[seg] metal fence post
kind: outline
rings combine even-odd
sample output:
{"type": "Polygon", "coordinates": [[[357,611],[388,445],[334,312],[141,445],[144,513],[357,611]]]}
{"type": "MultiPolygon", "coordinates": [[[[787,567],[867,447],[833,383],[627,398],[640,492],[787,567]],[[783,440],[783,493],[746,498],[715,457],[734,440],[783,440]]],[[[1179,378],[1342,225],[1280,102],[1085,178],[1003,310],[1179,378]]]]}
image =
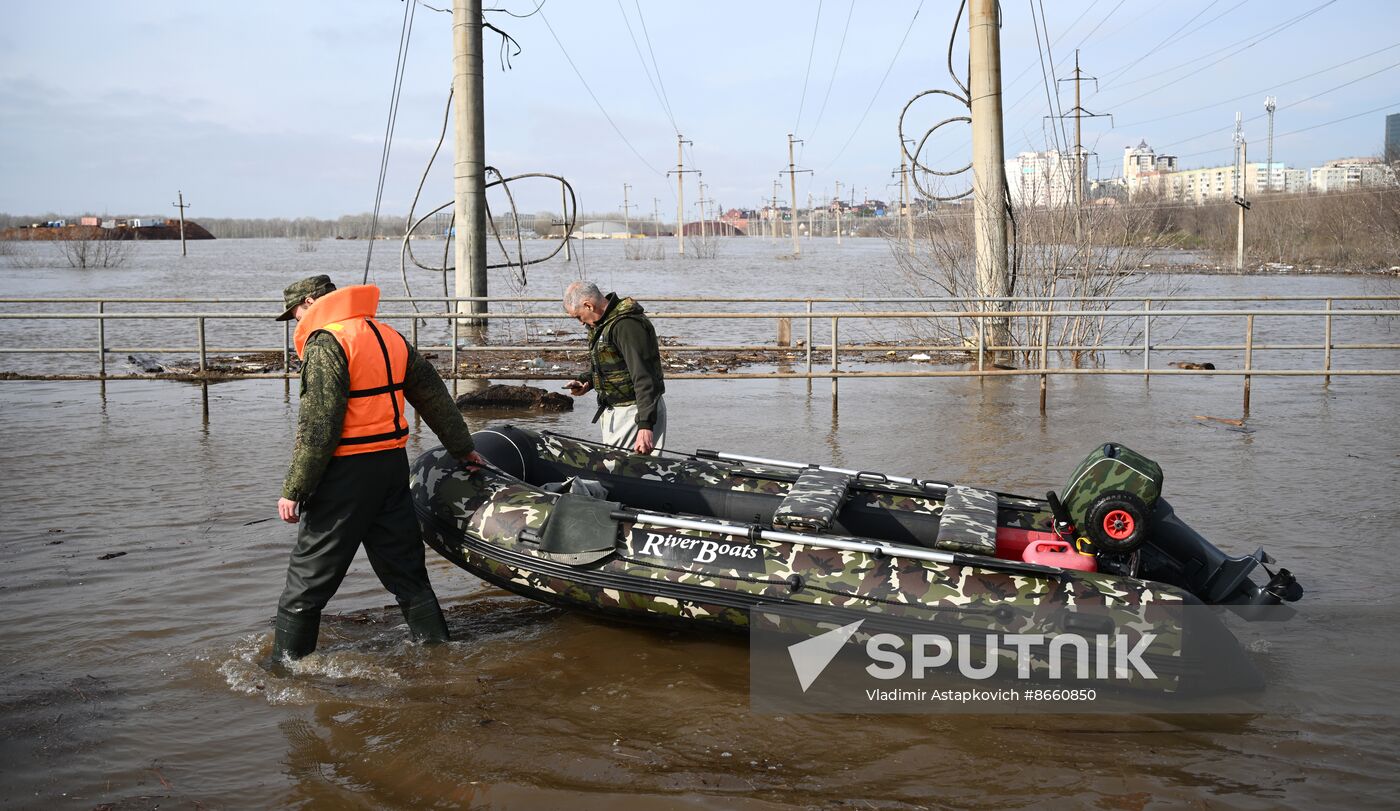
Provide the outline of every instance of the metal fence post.
{"type": "Polygon", "coordinates": [[[454,381],[454,387],[458,376],[459,362],[458,358],[459,324],[459,319],[454,316],[450,311],[452,305],[448,305],[450,323],[451,353],[450,351],[451,376],[454,381]]]}
{"type": "Polygon", "coordinates": [[[1250,408],[1251,376],[1247,373],[1252,367],[1253,336],[1254,328],[1254,314],[1246,316],[1247,322],[1246,326],[1245,347],[1244,368],[1246,372],[1244,376],[1243,409],[1246,415],[1250,408]]]}
{"type": "Polygon", "coordinates": [[[204,317],[198,317],[197,322],[199,363],[199,372],[204,373],[207,368],[205,322],[204,317]]]}
{"type": "Polygon", "coordinates": [[[1144,381],[1150,383],[1150,353],[1151,349],[1150,332],[1151,316],[1150,318],[1151,306],[1151,299],[1144,299],[1144,330],[1143,359],[1144,381]]]}
{"type": "MultiPolygon", "coordinates": [[[[831,320],[831,371],[835,374],[839,369],[839,358],[838,354],[839,338],[839,317],[833,316],[831,320]]],[[[838,394],[838,378],[833,374],[831,381],[832,385],[831,392],[834,404],[838,394]]]]}
{"type": "Polygon", "coordinates": [[[99,302],[97,308],[99,316],[97,320],[98,332],[99,376],[103,378],[106,378],[105,349],[105,318],[103,317],[105,302],[99,302]]]}
{"type": "MultiPolygon", "coordinates": [[[[1332,343],[1332,317],[1331,313],[1333,305],[1333,300],[1329,298],[1325,303],[1326,314],[1325,319],[1324,352],[1324,371],[1330,372],[1331,365],[1332,343]]],[[[1330,374],[1324,376],[1324,386],[1330,385],[1330,374]]]]}
{"type": "Polygon", "coordinates": [[[813,322],[812,318],[813,308],[813,304],[809,298],[806,302],[806,364],[807,386],[809,396],[812,390],[813,334],[813,322]]]}
{"type": "Polygon", "coordinates": [[[292,338],[291,320],[284,321],[284,339],[282,351],[284,374],[285,377],[290,377],[290,349],[292,338]]]}
{"type": "Polygon", "coordinates": [[[1046,412],[1048,355],[1049,316],[1044,314],[1041,318],[1040,367],[1040,412],[1043,416],[1046,412]]]}
{"type": "MultiPolygon", "coordinates": [[[[979,373],[984,371],[985,346],[985,339],[984,318],[980,315],[976,318],[977,328],[977,369],[979,373]]],[[[986,379],[979,374],[979,382],[986,379]]]]}

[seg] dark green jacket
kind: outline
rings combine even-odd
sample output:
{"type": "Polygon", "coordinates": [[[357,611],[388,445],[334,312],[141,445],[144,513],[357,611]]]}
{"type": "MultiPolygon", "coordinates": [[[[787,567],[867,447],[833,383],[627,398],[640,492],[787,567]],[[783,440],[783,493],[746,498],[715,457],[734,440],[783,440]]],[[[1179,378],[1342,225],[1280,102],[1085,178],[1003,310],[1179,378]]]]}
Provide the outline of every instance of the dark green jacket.
{"type": "MultiPolygon", "coordinates": [[[[292,459],[284,484],[282,496],[301,503],[314,491],[339,442],[349,392],[349,367],[344,353],[334,336],[318,331],[307,340],[302,368],[298,425],[292,459]]],[[[405,389],[406,400],[414,407],[450,453],[460,458],[475,449],[469,428],[435,368],[409,344],[405,389]]]]}
{"type": "Polygon", "coordinates": [[[589,327],[589,340],[591,364],[591,381],[598,398],[599,414],[607,407],[637,403],[636,423],[639,428],[650,429],[654,427],[657,415],[657,401],[665,390],[657,336],[641,305],[631,298],[619,299],[615,293],[608,293],[608,305],[599,321],[589,327]]]}

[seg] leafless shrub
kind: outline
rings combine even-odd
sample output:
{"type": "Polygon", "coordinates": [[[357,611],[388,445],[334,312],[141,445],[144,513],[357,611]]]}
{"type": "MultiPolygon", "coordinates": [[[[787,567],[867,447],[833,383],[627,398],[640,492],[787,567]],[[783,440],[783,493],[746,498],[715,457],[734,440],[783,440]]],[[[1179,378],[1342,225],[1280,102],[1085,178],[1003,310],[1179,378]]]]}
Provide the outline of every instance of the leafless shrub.
{"type": "Polygon", "coordinates": [[[319,239],[309,236],[302,236],[295,241],[295,245],[297,253],[309,253],[316,252],[319,246],[319,239]]]}
{"type": "MultiPolygon", "coordinates": [[[[1269,262],[1298,265],[1309,264],[1363,269],[1389,267],[1400,263],[1400,188],[1379,188],[1324,194],[1274,194],[1255,197],[1247,214],[1245,252],[1250,264],[1269,262]]],[[[1162,232],[1176,235],[1189,244],[1202,246],[1224,260],[1234,256],[1238,213],[1234,203],[1223,201],[1194,206],[1172,201],[1144,202],[1151,211],[1154,223],[1162,232]]]]}
{"type": "Polygon", "coordinates": [[[132,242],[96,235],[87,230],[79,228],[69,228],[63,237],[52,242],[59,254],[59,258],[73,268],[111,268],[121,266],[129,256],[132,242]]]}
{"type": "MultiPolygon", "coordinates": [[[[1133,341],[1141,322],[1133,314],[1115,315],[1115,300],[1146,279],[1153,255],[1164,245],[1148,211],[1134,206],[1085,206],[1081,214],[1081,236],[1076,240],[1075,212],[1069,207],[1019,207],[1014,207],[1011,296],[1026,298],[1060,297],[1066,301],[1017,301],[1010,308],[1019,311],[1073,310],[1084,314],[1060,317],[1019,316],[1008,319],[1009,339],[1023,361],[1030,362],[1043,341],[1050,350],[1063,346],[1075,365],[1100,359],[1099,347],[1112,343],[1133,341]]],[[[974,299],[935,304],[933,309],[976,311],[993,307],[976,300],[980,294],[975,267],[973,206],[945,207],[933,216],[916,220],[915,251],[910,254],[906,240],[890,238],[898,276],[892,288],[904,295],[974,299]]],[[[919,319],[906,324],[909,334],[920,341],[973,351],[980,343],[993,344],[990,319],[980,335],[976,318],[919,319]]]]}
{"type": "Polygon", "coordinates": [[[719,252],[719,238],[713,234],[693,235],[687,238],[689,249],[686,254],[687,258],[700,259],[715,259],[719,252]]]}
{"type": "Polygon", "coordinates": [[[644,260],[664,260],[666,256],[664,244],[661,239],[650,239],[638,240],[628,239],[624,245],[624,255],[626,259],[635,261],[644,260]]]}

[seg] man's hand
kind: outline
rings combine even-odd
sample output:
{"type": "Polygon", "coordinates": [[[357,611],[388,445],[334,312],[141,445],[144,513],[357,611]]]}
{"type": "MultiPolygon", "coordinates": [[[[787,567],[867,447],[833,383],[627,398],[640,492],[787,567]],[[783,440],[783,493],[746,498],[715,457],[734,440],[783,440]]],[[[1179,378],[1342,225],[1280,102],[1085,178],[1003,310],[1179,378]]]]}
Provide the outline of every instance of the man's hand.
{"type": "Polygon", "coordinates": [[[473,450],[464,456],[458,458],[459,462],[465,465],[469,465],[479,467],[485,467],[489,465],[488,461],[483,457],[477,451],[473,450]]]}
{"type": "Polygon", "coordinates": [[[297,523],[299,519],[299,506],[298,502],[285,498],[280,498],[278,502],[278,515],[284,522],[291,523],[297,523]]]}
{"type": "Polygon", "coordinates": [[[593,386],[591,381],[571,380],[564,386],[572,396],[577,397],[581,396],[592,390],[593,386]]]}
{"type": "Polygon", "coordinates": [[[640,428],[637,433],[636,439],[633,446],[633,450],[637,453],[643,455],[649,454],[655,447],[653,429],[640,428]]]}

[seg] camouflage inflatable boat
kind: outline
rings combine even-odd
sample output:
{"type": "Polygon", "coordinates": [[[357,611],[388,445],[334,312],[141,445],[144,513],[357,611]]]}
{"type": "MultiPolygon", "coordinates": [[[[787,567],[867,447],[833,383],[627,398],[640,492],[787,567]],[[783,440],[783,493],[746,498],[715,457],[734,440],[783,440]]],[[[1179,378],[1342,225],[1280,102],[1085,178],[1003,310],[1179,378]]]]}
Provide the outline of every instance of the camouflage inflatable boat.
{"type": "Polygon", "coordinates": [[[1120,623],[1152,624],[1152,610],[1205,603],[1230,605],[1242,612],[1298,599],[1301,589],[1286,569],[1277,569],[1262,548],[1249,556],[1229,557],[1179,520],[1161,494],[1161,467],[1119,444],[1101,445],[1078,466],[1064,490],[1040,500],[956,484],[708,451],[639,455],[570,436],[505,426],[475,433],[477,448],[493,467],[464,467],[440,448],[423,454],[413,465],[412,491],[427,543],[442,555],[486,581],[530,598],[630,619],[744,628],[754,607],[796,605],[821,621],[850,622],[853,616],[872,617],[892,627],[944,623],[1036,627],[1064,613],[1092,608],[1120,623]],[[1262,586],[1252,578],[1261,570],[1268,576],[1262,586]]]}

